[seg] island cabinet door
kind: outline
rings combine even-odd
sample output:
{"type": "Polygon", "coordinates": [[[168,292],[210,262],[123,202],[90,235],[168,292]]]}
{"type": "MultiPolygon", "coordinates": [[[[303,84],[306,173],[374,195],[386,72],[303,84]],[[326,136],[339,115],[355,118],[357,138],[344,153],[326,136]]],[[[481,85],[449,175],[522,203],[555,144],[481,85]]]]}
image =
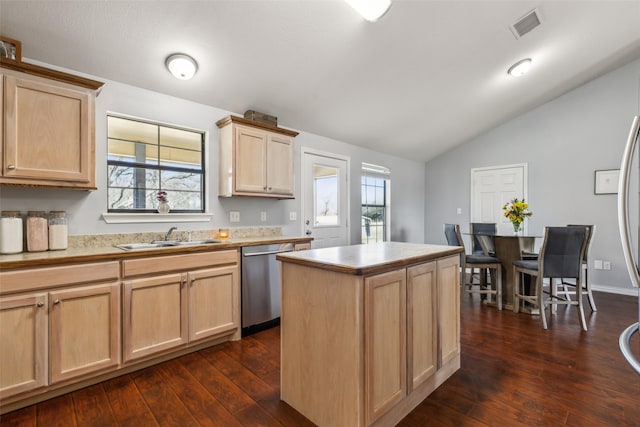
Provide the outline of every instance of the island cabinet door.
{"type": "Polygon", "coordinates": [[[189,340],[192,341],[225,333],[235,332],[239,327],[239,294],[238,267],[228,267],[199,270],[188,273],[189,291],[189,340]]]}
{"type": "Polygon", "coordinates": [[[437,369],[437,308],[436,304],[437,294],[436,269],[437,263],[434,261],[407,268],[407,321],[408,329],[407,333],[408,343],[407,347],[408,365],[409,391],[415,390],[435,373],[437,369]]]}
{"type": "Polygon", "coordinates": [[[460,354],[460,288],[459,257],[455,256],[437,261],[438,299],[438,325],[439,347],[439,368],[456,357],[460,354]]]}
{"type": "Polygon", "coordinates": [[[187,301],[186,274],[170,274],[133,280],[124,282],[123,312],[124,316],[124,358],[126,362],[186,344],[188,339],[187,331],[187,301]]]}
{"type": "Polygon", "coordinates": [[[367,421],[366,425],[369,425],[403,399],[407,393],[407,371],[406,342],[407,325],[406,312],[406,269],[402,269],[365,278],[365,396],[367,421]]]}
{"type": "Polygon", "coordinates": [[[51,292],[49,296],[50,314],[50,349],[51,382],[53,383],[100,370],[118,367],[120,359],[120,283],[111,283],[51,292]]]}

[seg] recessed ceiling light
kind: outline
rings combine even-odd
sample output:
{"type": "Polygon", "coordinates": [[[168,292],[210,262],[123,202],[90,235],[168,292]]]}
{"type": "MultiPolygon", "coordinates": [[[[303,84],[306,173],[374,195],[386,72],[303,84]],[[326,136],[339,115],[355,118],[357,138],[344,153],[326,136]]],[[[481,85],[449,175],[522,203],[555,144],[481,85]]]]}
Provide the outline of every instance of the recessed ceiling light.
{"type": "Polygon", "coordinates": [[[387,12],[391,5],[391,0],[344,0],[354,9],[366,20],[371,22],[375,22],[387,12]]]}
{"type": "Polygon", "coordinates": [[[521,60],[516,63],[509,68],[508,73],[510,75],[516,77],[522,76],[528,72],[531,66],[532,62],[531,58],[528,58],[521,60]]]}
{"type": "Polygon", "coordinates": [[[195,60],[191,57],[185,54],[174,54],[169,56],[166,60],[166,65],[171,74],[178,79],[183,80],[188,80],[192,78],[197,70],[197,64],[195,60]]]}

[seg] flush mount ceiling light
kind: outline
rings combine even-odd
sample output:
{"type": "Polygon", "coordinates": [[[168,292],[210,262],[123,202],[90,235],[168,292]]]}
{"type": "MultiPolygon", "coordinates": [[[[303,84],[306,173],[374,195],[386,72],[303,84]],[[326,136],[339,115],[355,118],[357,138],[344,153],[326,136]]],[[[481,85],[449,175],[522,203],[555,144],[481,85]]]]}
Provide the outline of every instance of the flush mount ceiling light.
{"type": "Polygon", "coordinates": [[[197,70],[197,64],[195,60],[191,57],[185,54],[174,54],[167,57],[166,61],[166,65],[171,74],[178,79],[183,80],[188,80],[192,78],[197,70]]]}
{"type": "Polygon", "coordinates": [[[354,9],[366,20],[371,22],[375,22],[387,12],[391,5],[391,0],[344,0],[354,9]]]}
{"type": "Polygon", "coordinates": [[[521,60],[516,63],[509,68],[508,73],[510,75],[516,77],[522,76],[528,72],[531,66],[532,62],[531,58],[528,58],[521,60]]]}

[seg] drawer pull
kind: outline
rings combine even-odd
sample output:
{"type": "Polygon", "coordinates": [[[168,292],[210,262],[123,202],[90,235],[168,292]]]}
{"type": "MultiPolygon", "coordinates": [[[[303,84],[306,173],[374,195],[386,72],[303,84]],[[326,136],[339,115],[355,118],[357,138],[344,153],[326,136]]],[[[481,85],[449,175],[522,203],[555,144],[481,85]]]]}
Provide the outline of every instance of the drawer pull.
{"type": "Polygon", "coordinates": [[[39,302],[35,305],[38,307],[43,307],[44,305],[44,303],[43,302],[39,302]]]}
{"type": "Polygon", "coordinates": [[[57,299],[53,301],[54,305],[56,305],[60,304],[60,300],[58,299],[57,299]]]}
{"type": "Polygon", "coordinates": [[[12,170],[16,169],[16,166],[12,164],[8,164],[10,165],[7,165],[7,169],[12,170]]]}

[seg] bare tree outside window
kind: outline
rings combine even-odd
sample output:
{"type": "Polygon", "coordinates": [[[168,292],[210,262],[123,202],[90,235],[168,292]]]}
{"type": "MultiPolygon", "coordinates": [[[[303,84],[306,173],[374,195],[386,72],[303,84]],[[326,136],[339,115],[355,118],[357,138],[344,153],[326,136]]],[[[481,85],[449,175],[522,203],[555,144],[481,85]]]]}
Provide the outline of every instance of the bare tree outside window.
{"type": "Polygon", "coordinates": [[[189,130],[141,120],[108,115],[108,212],[145,212],[156,211],[158,204],[157,195],[159,191],[164,191],[172,212],[204,212],[204,131],[189,130]]]}

